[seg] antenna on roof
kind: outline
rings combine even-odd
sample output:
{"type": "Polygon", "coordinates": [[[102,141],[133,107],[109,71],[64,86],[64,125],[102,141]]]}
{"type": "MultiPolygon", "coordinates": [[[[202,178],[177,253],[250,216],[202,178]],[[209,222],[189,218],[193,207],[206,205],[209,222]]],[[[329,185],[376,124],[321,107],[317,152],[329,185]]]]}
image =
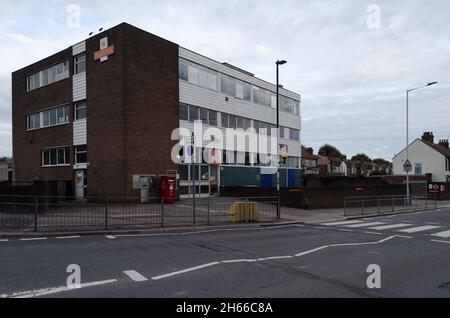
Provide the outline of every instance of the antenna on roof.
{"type": "Polygon", "coordinates": [[[103,27],[99,29],[99,32],[102,32],[103,31],[103,27]]]}
{"type": "Polygon", "coordinates": [[[95,33],[93,32],[91,32],[90,31],[89,36],[91,36],[95,33]]]}

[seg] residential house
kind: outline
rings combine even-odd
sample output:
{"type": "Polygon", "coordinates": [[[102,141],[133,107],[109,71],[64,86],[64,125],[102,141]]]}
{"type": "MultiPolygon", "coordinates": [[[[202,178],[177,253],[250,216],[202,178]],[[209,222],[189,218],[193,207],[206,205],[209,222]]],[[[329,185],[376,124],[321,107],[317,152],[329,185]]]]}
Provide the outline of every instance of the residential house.
{"type": "Polygon", "coordinates": [[[319,156],[313,154],[313,148],[302,148],[301,156],[302,162],[301,166],[302,166],[304,175],[315,175],[319,174],[320,170],[319,166],[318,165],[319,156]]]}
{"type": "MultiPolygon", "coordinates": [[[[450,183],[450,155],[449,142],[447,139],[441,140],[436,144],[434,141],[434,136],[432,132],[425,132],[421,139],[417,139],[409,145],[409,160],[412,166],[411,175],[421,176],[426,174],[431,175],[432,182],[443,183],[450,183]]],[[[393,158],[393,171],[394,175],[407,175],[403,168],[406,161],[406,148],[393,158]]]]}

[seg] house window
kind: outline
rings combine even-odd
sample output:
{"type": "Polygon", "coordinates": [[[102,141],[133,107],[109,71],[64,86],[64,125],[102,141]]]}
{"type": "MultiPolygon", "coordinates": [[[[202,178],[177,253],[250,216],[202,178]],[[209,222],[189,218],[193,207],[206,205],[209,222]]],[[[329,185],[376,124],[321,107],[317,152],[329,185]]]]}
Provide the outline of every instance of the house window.
{"type": "Polygon", "coordinates": [[[80,74],[85,72],[86,70],[86,57],[83,53],[83,55],[80,55],[74,58],[74,74],[80,74]]]}
{"type": "Polygon", "coordinates": [[[75,120],[79,120],[87,118],[86,117],[86,105],[87,107],[86,101],[80,101],[82,102],[77,102],[74,107],[75,109],[75,120]]]}
{"type": "Polygon", "coordinates": [[[188,78],[189,67],[187,62],[182,60],[180,60],[179,65],[179,78],[185,81],[188,81],[189,77],[188,78]]]}
{"type": "Polygon", "coordinates": [[[300,134],[299,130],[294,129],[290,128],[292,129],[289,129],[289,138],[290,140],[299,141],[300,139],[300,134]]]}
{"type": "Polygon", "coordinates": [[[59,148],[55,148],[42,150],[41,153],[42,163],[40,164],[44,167],[47,167],[66,166],[70,164],[70,152],[69,147],[63,147],[59,148]]]}
{"type": "Polygon", "coordinates": [[[189,106],[189,121],[192,122],[193,122],[199,119],[199,111],[198,107],[193,106],[189,106]]]}
{"type": "Polygon", "coordinates": [[[69,107],[70,106],[67,105],[58,107],[35,113],[27,115],[27,129],[29,130],[43,128],[57,125],[64,124],[69,122],[69,107]]]}
{"type": "Polygon", "coordinates": [[[446,160],[446,171],[450,171],[450,158],[447,157],[446,160]]]}
{"type": "Polygon", "coordinates": [[[415,166],[415,174],[418,175],[422,175],[422,164],[420,163],[416,163],[415,166]]]}
{"type": "Polygon", "coordinates": [[[279,130],[280,128],[280,138],[284,139],[285,137],[285,128],[280,126],[279,130]]]}
{"type": "Polygon", "coordinates": [[[81,145],[83,146],[76,146],[75,149],[75,163],[78,164],[82,164],[87,163],[87,146],[85,145],[81,145]]]}
{"type": "Polygon", "coordinates": [[[189,106],[185,104],[180,104],[179,112],[180,120],[189,121],[189,106]]]}
{"type": "Polygon", "coordinates": [[[67,78],[69,77],[69,61],[65,61],[63,62],[45,69],[27,76],[26,84],[27,86],[27,91],[30,91],[53,83],[67,78]]]}
{"type": "Polygon", "coordinates": [[[212,126],[217,126],[217,113],[218,112],[214,111],[209,110],[209,125],[212,126]]]}

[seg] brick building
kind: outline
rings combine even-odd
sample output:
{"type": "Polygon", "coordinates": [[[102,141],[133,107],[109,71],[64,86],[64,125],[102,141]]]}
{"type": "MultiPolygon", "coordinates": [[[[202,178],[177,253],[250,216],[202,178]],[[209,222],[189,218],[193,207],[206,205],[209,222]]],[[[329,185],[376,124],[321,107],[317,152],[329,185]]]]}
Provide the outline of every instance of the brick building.
{"type": "MultiPolygon", "coordinates": [[[[16,181],[44,180],[58,181],[61,192],[81,198],[103,196],[137,196],[143,183],[149,183],[151,197],[159,195],[158,177],[165,174],[177,174],[179,178],[180,194],[186,196],[196,193],[206,195],[217,193],[221,187],[237,185],[246,186],[274,186],[274,175],[265,172],[265,164],[261,164],[258,155],[256,161],[249,160],[249,153],[243,152],[244,162],[237,164],[224,163],[211,165],[201,161],[192,169],[182,160],[176,164],[170,155],[178,141],[173,139],[173,131],[182,128],[192,130],[196,121],[223,132],[227,129],[254,128],[259,136],[274,127],[276,122],[276,86],[259,79],[252,74],[228,64],[215,61],[181,47],[176,44],[129,25],[122,23],[12,74],[13,152],[15,167],[14,177],[16,181]],[[192,179],[197,180],[195,191],[192,185],[192,179]]],[[[283,163],[281,178],[283,187],[294,187],[300,183],[300,95],[280,88],[280,143],[289,150],[289,157],[283,163]]],[[[180,132],[177,138],[189,137],[180,132]]],[[[203,143],[198,152],[208,147],[203,143]]]]}

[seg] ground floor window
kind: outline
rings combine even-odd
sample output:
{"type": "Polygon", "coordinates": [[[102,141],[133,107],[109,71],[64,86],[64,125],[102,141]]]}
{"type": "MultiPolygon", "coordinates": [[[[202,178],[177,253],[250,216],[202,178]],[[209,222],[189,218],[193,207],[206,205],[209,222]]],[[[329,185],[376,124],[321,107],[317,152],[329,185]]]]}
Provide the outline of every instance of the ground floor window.
{"type": "Polygon", "coordinates": [[[42,160],[41,165],[44,167],[65,166],[70,164],[70,148],[68,147],[62,147],[58,148],[46,149],[42,150],[41,155],[42,160]]]}

